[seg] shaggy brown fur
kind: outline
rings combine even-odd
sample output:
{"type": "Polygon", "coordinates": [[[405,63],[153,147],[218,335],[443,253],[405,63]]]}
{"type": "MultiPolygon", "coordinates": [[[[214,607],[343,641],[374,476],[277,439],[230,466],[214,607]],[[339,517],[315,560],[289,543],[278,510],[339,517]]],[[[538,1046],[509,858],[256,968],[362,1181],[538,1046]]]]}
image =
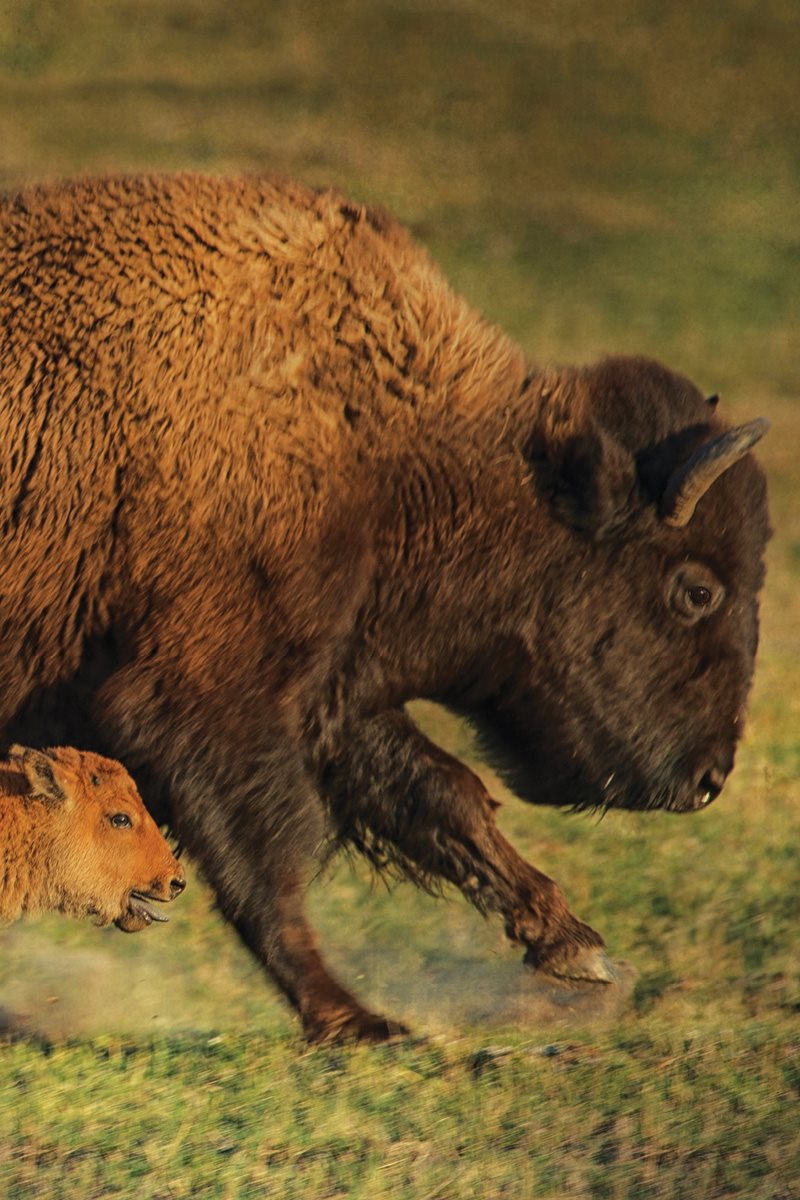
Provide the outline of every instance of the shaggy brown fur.
{"type": "Polygon", "coordinates": [[[221,907],[297,1009],[310,1037],[387,1036],[393,1023],[366,1011],[327,974],[301,907],[306,866],[326,836],[354,844],[419,881],[450,879],[484,910],[497,909],[538,966],[581,978],[609,978],[600,936],[572,917],[555,885],[519,860],[495,830],[492,805],[476,778],[421,736],[401,708],[410,697],[427,696],[471,715],[520,794],[537,803],[693,809],[717,793],[731,765],[753,667],[766,518],[763,476],[749,455],[722,473],[681,528],[662,519],[661,503],[676,469],[727,427],[693,384],[651,361],[613,358],[593,367],[536,372],[514,345],[453,293],[424,253],[393,220],[325,193],[273,180],[170,177],[93,181],[25,191],[0,207],[0,306],[4,445],[0,514],[0,714],[9,737],[56,736],[105,748],[138,769],[154,814],[170,820],[215,887],[221,907]]]}
{"type": "Polygon", "coordinates": [[[184,874],[143,803],[131,777],[119,762],[67,747],[40,752],[16,746],[0,770],[0,922],[10,922],[24,915],[55,911],[78,917],[93,916],[99,925],[114,922],[128,933],[144,929],[156,917],[147,900],[170,901],[184,889],[184,874]]]}

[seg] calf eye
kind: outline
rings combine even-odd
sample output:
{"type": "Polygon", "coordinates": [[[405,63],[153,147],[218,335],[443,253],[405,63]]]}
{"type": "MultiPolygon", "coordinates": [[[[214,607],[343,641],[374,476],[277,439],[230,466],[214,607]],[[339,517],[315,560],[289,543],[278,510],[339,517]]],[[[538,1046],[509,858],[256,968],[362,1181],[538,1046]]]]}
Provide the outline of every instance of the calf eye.
{"type": "Polygon", "coordinates": [[[132,822],[129,816],[125,813],[120,812],[114,814],[109,817],[110,822],[112,826],[119,829],[132,827],[132,822]]]}
{"type": "Polygon", "coordinates": [[[100,777],[96,774],[92,774],[90,778],[90,782],[93,787],[99,787],[101,783],[100,777]]]}

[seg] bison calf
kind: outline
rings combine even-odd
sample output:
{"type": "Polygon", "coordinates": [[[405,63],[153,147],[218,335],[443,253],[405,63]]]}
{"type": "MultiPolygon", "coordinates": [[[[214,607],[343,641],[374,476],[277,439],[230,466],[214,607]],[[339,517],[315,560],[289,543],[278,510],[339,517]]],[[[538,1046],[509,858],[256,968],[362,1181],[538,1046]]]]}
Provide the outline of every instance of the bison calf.
{"type": "Polygon", "coordinates": [[[119,762],[68,747],[41,751],[13,746],[8,761],[0,765],[0,862],[0,921],[12,921],[27,914],[55,911],[78,917],[93,916],[99,925],[113,922],[126,932],[136,932],[156,921],[167,920],[151,907],[150,901],[172,901],[185,887],[184,873],[143,804],[133,780],[119,762]]]}

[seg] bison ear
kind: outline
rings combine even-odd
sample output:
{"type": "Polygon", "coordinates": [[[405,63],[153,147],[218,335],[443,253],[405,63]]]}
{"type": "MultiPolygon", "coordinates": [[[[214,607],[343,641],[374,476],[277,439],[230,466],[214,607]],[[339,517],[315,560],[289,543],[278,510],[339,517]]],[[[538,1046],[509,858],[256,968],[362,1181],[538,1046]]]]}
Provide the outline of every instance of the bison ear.
{"type": "Polygon", "coordinates": [[[52,806],[61,805],[67,801],[67,794],[59,777],[56,762],[45,752],[16,745],[9,750],[9,756],[26,777],[30,787],[31,795],[52,806]]]}
{"type": "Polygon", "coordinates": [[[595,540],[612,537],[623,530],[640,505],[636,466],[633,456],[605,429],[594,420],[580,394],[564,397],[563,392],[557,397],[551,394],[545,396],[544,420],[526,448],[537,484],[560,520],[595,540]]]}

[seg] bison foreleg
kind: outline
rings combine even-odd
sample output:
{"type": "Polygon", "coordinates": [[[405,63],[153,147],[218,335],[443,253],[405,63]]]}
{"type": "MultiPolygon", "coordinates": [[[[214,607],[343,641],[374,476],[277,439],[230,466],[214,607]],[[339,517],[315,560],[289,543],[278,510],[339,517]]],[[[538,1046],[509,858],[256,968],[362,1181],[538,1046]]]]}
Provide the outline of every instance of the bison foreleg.
{"type": "Polygon", "coordinates": [[[120,755],[135,765],[155,793],[167,798],[166,813],[177,837],[202,868],[223,913],[296,1010],[309,1040],[382,1040],[404,1031],[403,1027],[365,1009],[329,972],[317,947],[316,937],[303,912],[304,879],[322,837],[324,814],[319,796],[299,756],[292,748],[290,737],[266,740],[257,717],[264,707],[261,697],[240,690],[246,701],[237,711],[228,694],[225,711],[218,711],[208,696],[191,727],[193,695],[179,691],[179,667],[174,673],[175,683],[169,695],[136,662],[113,675],[97,700],[104,732],[120,755]],[[177,737],[171,711],[184,712],[190,733],[177,737]]]}
{"type": "Polygon", "coordinates": [[[367,1040],[379,1042],[406,1031],[404,1027],[364,1008],[331,974],[319,950],[317,937],[304,912],[305,881],[310,848],[297,844],[309,805],[295,794],[296,804],[290,818],[292,837],[283,836],[270,819],[275,807],[268,802],[276,781],[264,780],[260,796],[250,783],[248,801],[239,807],[229,790],[225,805],[241,813],[228,853],[220,856],[220,815],[217,809],[212,829],[205,831],[202,813],[193,805],[188,828],[179,818],[175,824],[190,853],[195,852],[215,890],[221,910],[297,1012],[309,1041],[367,1040]],[[230,871],[230,862],[237,863],[235,871],[230,871]]]}
{"type": "Polygon", "coordinates": [[[316,935],[305,917],[303,901],[305,890],[302,874],[284,870],[277,896],[275,919],[265,932],[261,920],[254,923],[246,917],[234,917],[233,921],[245,942],[261,960],[300,1016],[305,1034],[310,1041],[323,1042],[350,1040],[381,1041],[409,1032],[403,1025],[366,1009],[332,977],[318,949],[316,935]]]}
{"type": "MultiPolygon", "coordinates": [[[[257,767],[252,763],[254,776],[239,802],[227,783],[226,808],[234,818],[229,847],[222,855],[219,850],[227,838],[219,808],[207,825],[204,817],[210,806],[198,807],[194,796],[190,815],[185,807],[174,823],[189,852],[197,856],[215,892],[221,910],[297,1012],[309,1041],[365,1040],[382,1041],[407,1031],[403,1026],[363,1007],[331,974],[319,950],[317,937],[304,912],[305,883],[310,847],[301,845],[303,827],[310,804],[295,792],[295,805],[290,819],[291,837],[274,825],[275,805],[268,803],[276,781],[264,779],[259,789],[257,767]]],[[[318,828],[312,817],[311,829],[318,828]]]]}
{"type": "Polygon", "coordinates": [[[495,811],[498,806],[474,772],[426,738],[403,711],[391,711],[350,730],[345,758],[341,758],[324,773],[324,790],[340,842],[353,844],[382,871],[400,873],[427,888],[443,880],[454,883],[482,913],[497,912],[502,916],[509,939],[526,947],[525,962],[560,977],[609,982],[615,974],[603,951],[603,938],[571,912],[559,885],[524,860],[496,827],[495,811]]]}

